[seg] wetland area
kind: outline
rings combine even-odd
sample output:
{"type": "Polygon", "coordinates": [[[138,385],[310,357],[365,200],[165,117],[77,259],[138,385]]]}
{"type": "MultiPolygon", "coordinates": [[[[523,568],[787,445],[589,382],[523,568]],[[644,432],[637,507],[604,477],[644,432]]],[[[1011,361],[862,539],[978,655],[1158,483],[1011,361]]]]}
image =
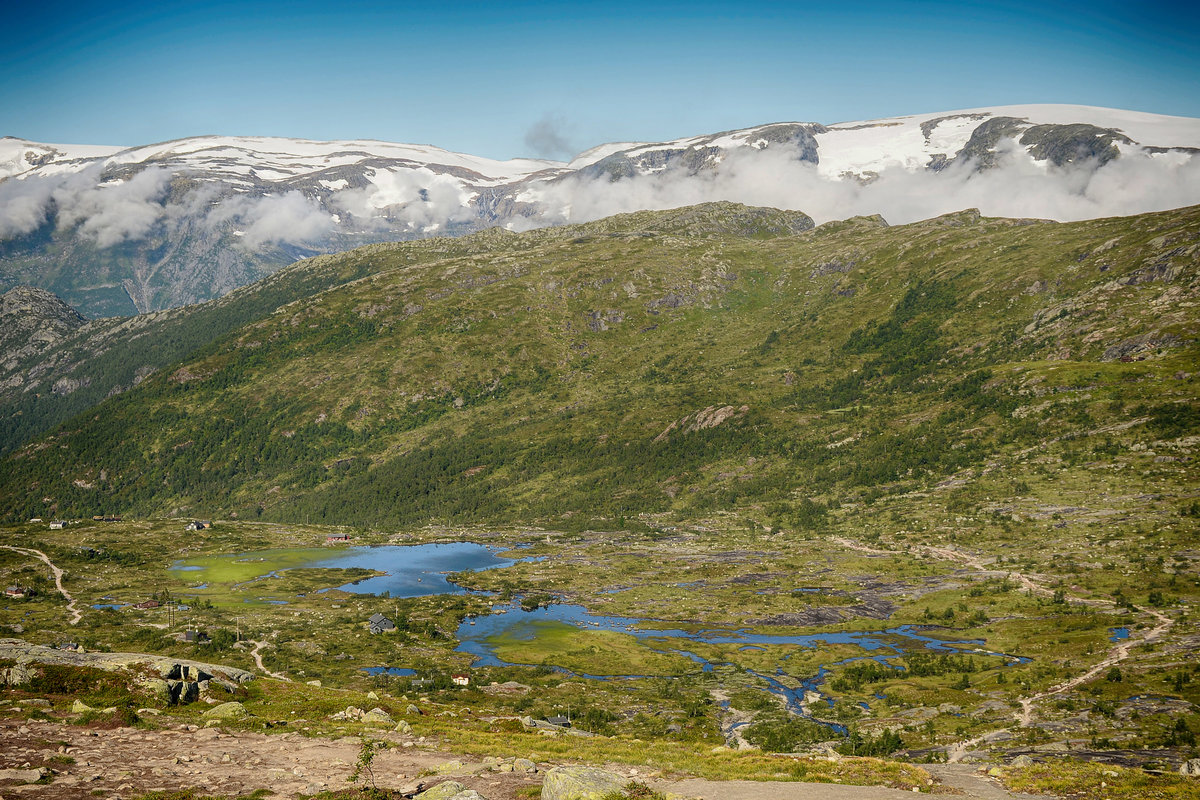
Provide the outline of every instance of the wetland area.
{"type": "MultiPolygon", "coordinates": [[[[470,667],[548,667],[571,676],[594,680],[637,680],[742,670],[747,678],[781,699],[789,713],[812,718],[810,705],[834,707],[834,698],[822,692],[822,685],[833,669],[866,659],[902,674],[906,667],[896,661],[911,652],[952,654],[997,667],[1028,662],[1028,658],[989,651],[983,639],[957,640],[937,637],[937,626],[905,625],[868,631],[780,634],[768,628],[678,627],[663,619],[592,614],[584,605],[554,601],[532,608],[523,607],[521,596],[464,619],[455,631],[456,651],[474,656],[470,667]],[[788,670],[793,655],[804,651],[804,673],[788,670]],[[731,658],[733,653],[758,654],[753,668],[731,658]]],[[[291,570],[310,571],[313,582],[330,584],[316,592],[336,591],[365,596],[405,598],[469,593],[448,577],[454,574],[506,568],[516,563],[545,561],[549,556],[519,558],[506,555],[530,545],[504,550],[467,541],[413,545],[375,545],[328,548],[275,549],[182,559],[169,569],[178,579],[202,581],[177,594],[181,599],[219,596],[224,588],[255,593],[247,602],[287,604],[271,584],[287,585],[291,570]],[[363,575],[339,585],[345,575],[363,575]]],[[[418,676],[411,666],[363,667],[366,674],[406,678],[418,676]]],[[[681,591],[704,592],[699,581],[674,584],[681,591]]],[[[797,590],[811,597],[822,592],[807,586],[797,590]]],[[[493,592],[477,592],[480,596],[495,597],[493,592]]],[[[843,734],[846,726],[834,725],[843,734]]]]}
{"type": "MultiPolygon", "coordinates": [[[[108,524],[79,523],[41,546],[71,576],[66,585],[85,606],[85,626],[69,627],[51,584],[20,604],[10,601],[3,609],[8,630],[55,646],[68,636],[88,649],[142,652],[225,663],[290,680],[289,687],[319,685],[389,697],[425,697],[455,713],[447,722],[419,721],[446,742],[501,736],[509,721],[567,716],[592,746],[637,740],[687,748],[758,748],[776,751],[840,748],[934,760],[980,757],[986,752],[1021,753],[1077,741],[1090,748],[1128,727],[1167,731],[1190,710],[1191,671],[1140,672],[1146,655],[1135,650],[1161,634],[1157,617],[1053,582],[1042,570],[942,543],[900,546],[835,537],[797,539],[735,525],[666,526],[652,533],[429,529],[389,534],[354,530],[347,544],[325,527],[231,522],[183,538],[179,520],[108,524]],[[385,633],[371,634],[367,622],[379,614],[395,625],[385,633]]],[[[2,553],[3,562],[15,577],[37,570],[15,553],[2,553]]],[[[1145,651],[1168,663],[1177,650],[1150,647],[1145,651]]],[[[273,717],[293,715],[268,701],[273,717]]]]}

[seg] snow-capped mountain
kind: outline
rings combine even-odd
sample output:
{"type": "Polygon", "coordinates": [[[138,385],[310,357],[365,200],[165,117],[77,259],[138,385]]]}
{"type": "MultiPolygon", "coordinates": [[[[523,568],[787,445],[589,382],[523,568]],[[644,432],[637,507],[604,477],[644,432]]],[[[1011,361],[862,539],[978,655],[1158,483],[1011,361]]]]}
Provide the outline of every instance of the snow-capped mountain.
{"type": "Polygon", "coordinates": [[[208,299],[244,285],[299,257],[382,240],[465,233],[496,225],[516,229],[595,219],[613,213],[725,200],[803,210],[819,221],[876,212],[896,224],[973,206],[987,214],[1075,219],[1140,212],[1200,203],[1200,120],[1081,106],[1033,105],[985,108],[838,124],[779,123],[658,143],[612,143],[593,148],[566,162],[529,159],[493,160],[427,146],[370,141],[317,142],[282,138],[205,136],[131,148],[41,144],[13,138],[0,139],[0,290],[23,282],[51,289],[90,315],[142,312],[208,299]]]}

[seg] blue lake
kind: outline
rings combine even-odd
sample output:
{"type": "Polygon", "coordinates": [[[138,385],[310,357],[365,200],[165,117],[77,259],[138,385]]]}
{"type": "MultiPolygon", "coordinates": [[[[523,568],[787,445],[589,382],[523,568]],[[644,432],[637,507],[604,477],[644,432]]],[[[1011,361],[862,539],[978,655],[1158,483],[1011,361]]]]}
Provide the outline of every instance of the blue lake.
{"type": "MultiPolygon", "coordinates": [[[[219,557],[218,562],[227,560],[241,564],[262,563],[261,571],[237,585],[248,589],[294,568],[364,568],[379,571],[385,574],[334,587],[348,593],[397,597],[411,597],[442,594],[462,594],[468,591],[452,583],[445,577],[448,573],[491,569],[508,566],[520,560],[503,556],[498,548],[465,542],[415,545],[389,545],[342,547],[329,549],[279,550],[236,553],[219,557]]],[[[178,561],[170,570],[195,581],[197,571],[203,573],[209,567],[178,561]]]]}
{"type": "Polygon", "coordinates": [[[1129,637],[1129,631],[1128,627],[1114,627],[1109,629],[1109,640],[1113,642],[1130,638],[1129,637]]]}
{"type": "Polygon", "coordinates": [[[340,590],[357,594],[383,595],[386,591],[391,597],[411,597],[438,594],[462,594],[468,591],[450,582],[445,573],[484,570],[508,566],[517,560],[499,555],[497,550],[478,544],[462,542],[456,543],[403,546],[369,546],[349,548],[330,558],[309,564],[310,567],[336,568],[362,567],[382,571],[387,574],[340,586],[340,590]]]}

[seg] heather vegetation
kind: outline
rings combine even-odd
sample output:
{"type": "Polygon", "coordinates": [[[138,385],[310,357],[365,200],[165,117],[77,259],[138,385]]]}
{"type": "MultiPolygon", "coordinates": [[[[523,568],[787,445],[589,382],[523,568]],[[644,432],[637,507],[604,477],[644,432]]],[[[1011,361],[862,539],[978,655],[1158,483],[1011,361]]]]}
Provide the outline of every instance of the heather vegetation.
{"type": "MultiPolygon", "coordinates": [[[[719,206],[623,216],[575,228],[377,246],[295,265],[243,295],[274,291],[262,315],[210,327],[211,339],[163,358],[163,369],[37,439],[15,444],[0,473],[5,543],[46,552],[85,606],[83,627],[66,626],[64,600],[29,553],[0,549],[0,575],[36,589],[0,617],[8,631],[49,645],[70,634],[90,648],[209,658],[294,679],[285,691],[266,679],[245,691],[256,721],[302,716],[324,733],[348,730],[328,718],[347,702],[302,688],[305,681],[378,696],[390,712],[423,695],[439,714],[410,720],[432,744],[486,753],[566,746],[522,723],[568,713],[590,737],[574,743],[582,758],[641,764],[649,755],[679,771],[715,776],[792,774],[764,753],[813,751],[908,760],[1105,758],[1174,768],[1195,755],[1200,721],[1193,606],[1200,597],[1196,485],[1199,209],[1070,224],[981,218],[969,212],[895,228],[859,218],[792,235],[770,215],[719,206]],[[376,572],[310,568],[301,556],[336,531],[359,545],[470,541],[517,549],[511,566],[450,576],[471,594],[367,597],[338,587],[376,572]],[[499,603],[511,614],[574,604],[631,625],[609,630],[550,619],[485,638],[503,665],[478,666],[459,641],[499,603]],[[189,606],[167,629],[164,608],[111,610],[155,597],[189,606]],[[185,570],[233,554],[253,554],[193,581],[185,570]],[[364,625],[378,611],[396,623],[396,631],[373,636],[364,625]],[[29,517],[84,519],[54,532],[29,517]],[[209,530],[183,532],[189,517],[219,520],[209,530]],[[182,627],[207,630],[207,643],[181,641],[182,627]],[[368,674],[377,665],[412,669],[417,675],[368,674]],[[763,636],[751,645],[707,630],[763,636]],[[724,746],[755,745],[747,761],[724,746]],[[450,675],[470,671],[470,687],[455,686],[450,675]],[[126,522],[86,521],[116,513],[126,522]]],[[[1050,786],[1044,771],[1012,772],[1022,787],[1050,786]]],[[[800,761],[809,778],[832,774],[800,761]]],[[[1120,786],[1151,785],[1121,773],[1120,786]]]]}

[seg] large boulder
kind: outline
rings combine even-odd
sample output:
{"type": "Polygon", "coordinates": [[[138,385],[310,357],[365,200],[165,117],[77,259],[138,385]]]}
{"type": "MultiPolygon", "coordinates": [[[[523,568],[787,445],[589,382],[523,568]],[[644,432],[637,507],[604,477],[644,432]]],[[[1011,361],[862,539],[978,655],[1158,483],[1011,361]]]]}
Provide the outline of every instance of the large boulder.
{"type": "Polygon", "coordinates": [[[162,678],[150,677],[143,677],[136,681],[137,686],[146,691],[157,700],[163,703],[169,703],[173,700],[171,687],[168,681],[162,678]]]}
{"type": "Polygon", "coordinates": [[[6,670],[0,670],[0,684],[7,684],[13,686],[20,686],[31,682],[38,675],[27,663],[18,663],[6,670]]]}
{"type": "Polygon", "coordinates": [[[243,703],[234,701],[219,704],[205,711],[202,716],[209,719],[226,720],[232,720],[243,719],[250,716],[243,703]]]}
{"type": "Polygon", "coordinates": [[[1181,775],[1195,777],[1200,777],[1200,758],[1193,758],[1184,762],[1180,767],[1179,772],[1181,775]]]}
{"type": "Polygon", "coordinates": [[[32,784],[37,782],[43,778],[46,773],[42,772],[44,768],[24,769],[8,768],[10,769],[0,769],[0,781],[5,782],[11,781],[23,784],[32,784]]]}
{"type": "Polygon", "coordinates": [[[395,720],[385,711],[381,708],[377,707],[365,713],[361,718],[362,723],[387,725],[390,726],[395,724],[395,720]]]}
{"type": "Polygon", "coordinates": [[[456,781],[450,780],[437,785],[417,795],[415,800],[449,800],[459,794],[466,790],[464,785],[456,781]]]}
{"type": "Polygon", "coordinates": [[[627,782],[622,776],[597,768],[578,766],[554,767],[546,773],[541,796],[542,800],[601,800],[606,795],[623,790],[627,782]]]}

